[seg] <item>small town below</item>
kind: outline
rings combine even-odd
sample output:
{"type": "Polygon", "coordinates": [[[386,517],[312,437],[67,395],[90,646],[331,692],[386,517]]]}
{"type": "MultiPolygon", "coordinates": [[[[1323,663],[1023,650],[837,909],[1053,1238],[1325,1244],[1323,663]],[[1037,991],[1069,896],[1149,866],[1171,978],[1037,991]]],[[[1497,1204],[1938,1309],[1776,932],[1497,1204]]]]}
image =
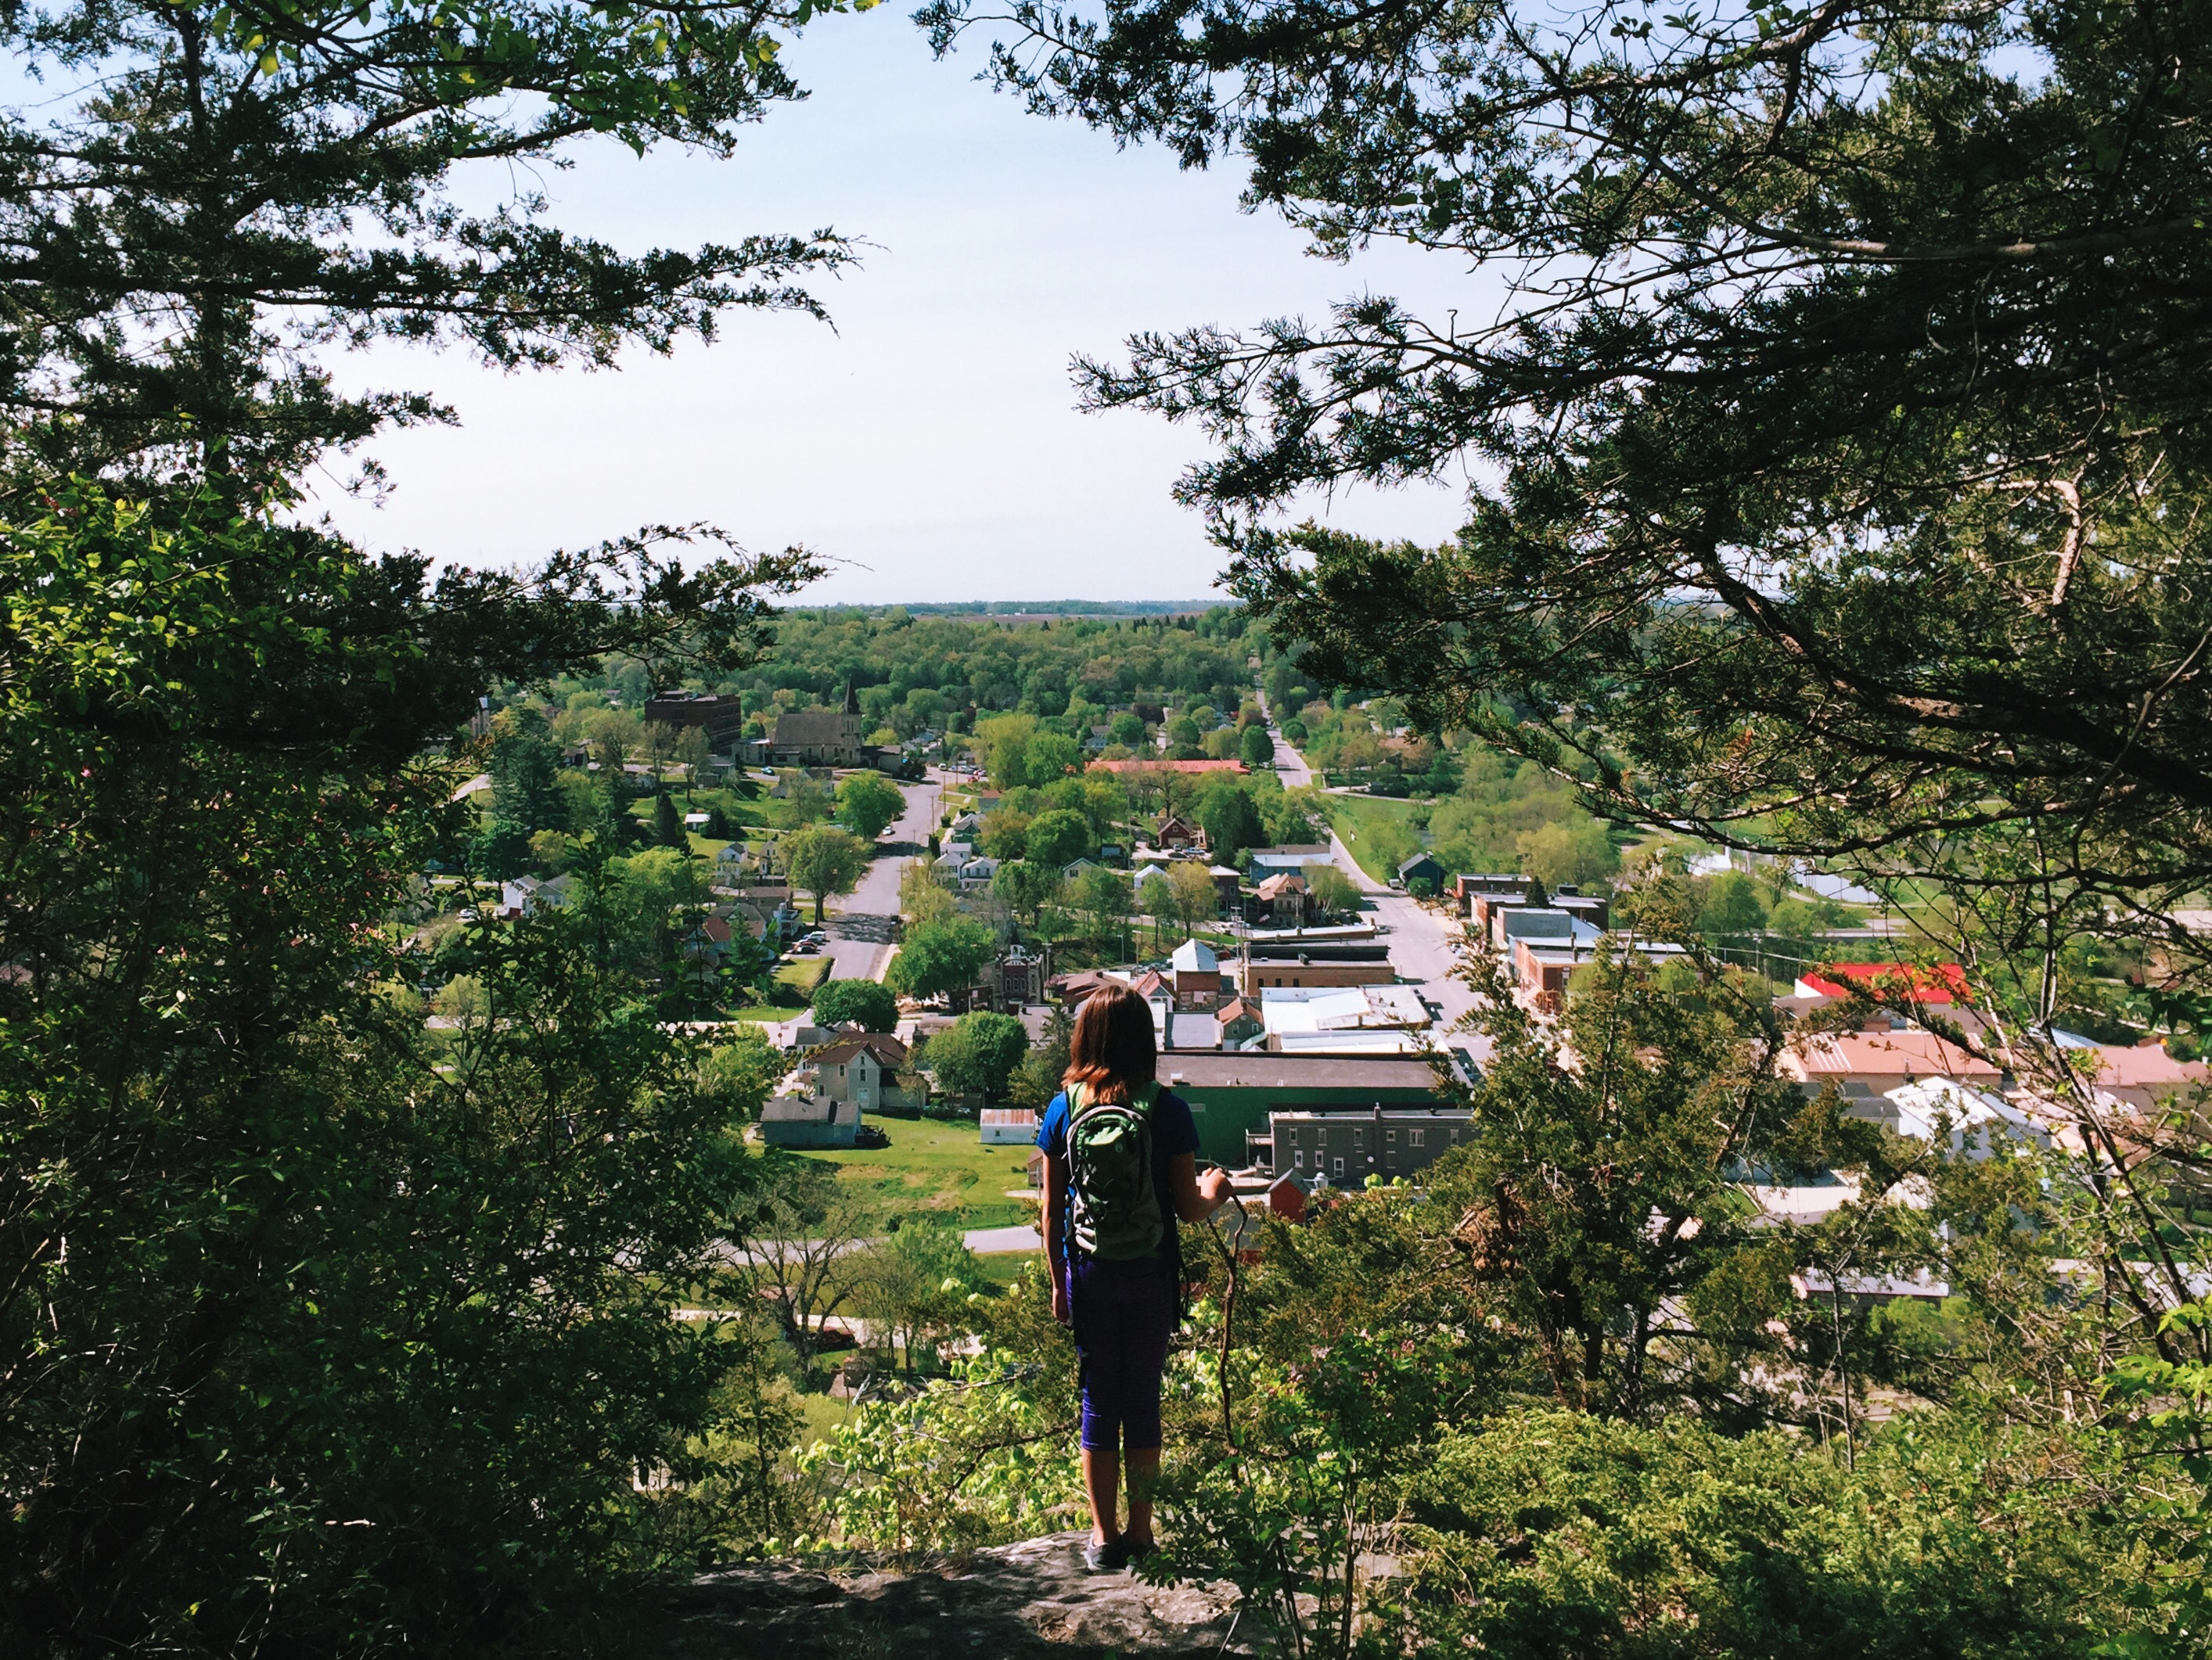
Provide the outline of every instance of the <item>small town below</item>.
{"type": "Polygon", "coordinates": [[[2212,1],[1637,4],[1258,0],[41,0],[0,16],[0,1660],[2206,1660],[2212,1637],[2212,1]]]}

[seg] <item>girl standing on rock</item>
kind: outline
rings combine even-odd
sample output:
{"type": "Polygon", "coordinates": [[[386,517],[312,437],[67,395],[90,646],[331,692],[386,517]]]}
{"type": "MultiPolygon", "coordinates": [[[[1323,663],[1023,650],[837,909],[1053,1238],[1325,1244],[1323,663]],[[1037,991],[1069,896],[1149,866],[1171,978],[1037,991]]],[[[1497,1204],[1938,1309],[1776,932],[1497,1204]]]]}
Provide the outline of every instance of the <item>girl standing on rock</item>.
{"type": "Polygon", "coordinates": [[[1161,1373],[1180,1312],[1180,1259],[1176,1221],[1202,1221],[1224,1201],[1229,1180],[1224,1171],[1196,1172],[1199,1140],[1189,1104],[1157,1085],[1157,1050],[1150,1008],[1127,986],[1109,984],[1086,999],[1073,1026],[1065,1087],[1047,1109],[1036,1142],[1045,1159],[1044,1235],[1054,1317],[1072,1327],[1080,1363],[1082,1467],[1095,1524],[1084,1559],[1093,1570],[1116,1570],[1153,1549],[1151,1493],[1161,1457],[1161,1373]],[[1128,1473],[1128,1525],[1118,1524],[1120,1475],[1124,1461],[1128,1473]]]}

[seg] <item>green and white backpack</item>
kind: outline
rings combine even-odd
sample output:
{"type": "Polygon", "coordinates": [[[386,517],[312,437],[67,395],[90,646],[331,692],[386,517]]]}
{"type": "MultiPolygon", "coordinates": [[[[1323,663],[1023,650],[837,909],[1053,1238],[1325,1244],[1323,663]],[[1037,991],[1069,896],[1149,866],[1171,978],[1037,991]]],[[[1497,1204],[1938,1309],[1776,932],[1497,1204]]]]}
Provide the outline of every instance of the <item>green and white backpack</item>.
{"type": "Polygon", "coordinates": [[[1158,1087],[1147,1084],[1133,1102],[1093,1101],[1087,1087],[1078,1084],[1068,1089],[1070,1119],[1067,1138],[1071,1195],[1071,1229],[1075,1247],[1088,1257],[1106,1261],[1139,1261],[1158,1255],[1167,1223],[1154,1176],[1152,1109],[1158,1087]]]}

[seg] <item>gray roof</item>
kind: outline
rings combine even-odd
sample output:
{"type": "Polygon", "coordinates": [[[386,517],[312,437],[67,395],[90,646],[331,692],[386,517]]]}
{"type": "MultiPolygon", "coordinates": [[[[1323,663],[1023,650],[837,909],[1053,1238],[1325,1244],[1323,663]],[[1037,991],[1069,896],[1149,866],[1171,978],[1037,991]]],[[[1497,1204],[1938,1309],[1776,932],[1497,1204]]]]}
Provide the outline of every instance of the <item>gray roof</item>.
{"type": "Polygon", "coordinates": [[[1415,1057],[1375,1057],[1302,1055],[1266,1051],[1203,1051],[1163,1057],[1159,1069],[1163,1081],[1180,1081],[1194,1089],[1239,1087],[1291,1092],[1301,1088],[1431,1090],[1437,1087],[1435,1074],[1426,1060],[1415,1057]]]}

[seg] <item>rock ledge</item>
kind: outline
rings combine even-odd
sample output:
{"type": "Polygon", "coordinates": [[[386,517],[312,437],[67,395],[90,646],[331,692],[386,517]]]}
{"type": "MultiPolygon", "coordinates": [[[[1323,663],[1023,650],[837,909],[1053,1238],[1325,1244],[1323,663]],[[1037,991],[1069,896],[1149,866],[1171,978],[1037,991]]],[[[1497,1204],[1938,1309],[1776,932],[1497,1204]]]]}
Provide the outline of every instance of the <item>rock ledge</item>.
{"type": "Polygon", "coordinates": [[[779,1660],[867,1660],[900,1655],[1005,1657],[1006,1660],[1062,1660],[1113,1653],[1163,1657],[1242,1656],[1259,1653],[1251,1620],[1238,1621],[1237,1593],[1230,1584],[1152,1586],[1127,1572],[1093,1573],[1084,1568],[1081,1554],[1086,1534],[1054,1535],[981,1550],[908,1572],[830,1571],[790,1561],[746,1565],[703,1574],[678,1598],[678,1651],[689,1660],[725,1656],[779,1660]]]}

